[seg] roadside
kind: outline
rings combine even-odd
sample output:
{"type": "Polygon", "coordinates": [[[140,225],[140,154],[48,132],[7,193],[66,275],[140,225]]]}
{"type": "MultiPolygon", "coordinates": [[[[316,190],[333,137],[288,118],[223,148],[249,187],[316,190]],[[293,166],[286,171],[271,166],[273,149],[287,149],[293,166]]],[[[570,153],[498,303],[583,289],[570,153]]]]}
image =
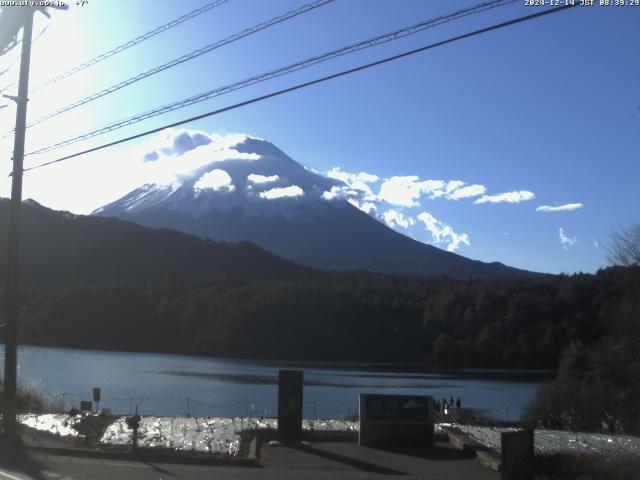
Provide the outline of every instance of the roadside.
{"type": "MultiPolygon", "coordinates": [[[[261,478],[272,480],[284,478],[317,479],[377,478],[410,480],[423,478],[457,480],[496,480],[500,478],[499,474],[477,463],[469,452],[457,449],[441,438],[431,447],[409,447],[385,450],[362,447],[353,441],[316,441],[304,444],[282,446],[269,442],[268,437],[258,444],[260,461],[251,468],[230,463],[217,465],[195,464],[183,457],[184,462],[178,463],[142,455],[126,459],[107,454],[93,456],[81,454],[82,449],[78,448],[73,452],[61,441],[62,448],[55,450],[52,438],[45,442],[49,449],[27,448],[21,455],[8,459],[3,455],[0,471],[0,479],[21,480],[74,480],[89,479],[97,480],[118,478],[123,479],[141,479],[176,478],[197,480],[216,478],[238,480],[261,478]]],[[[25,443],[34,439],[25,438],[25,443]]]]}
{"type": "MultiPolygon", "coordinates": [[[[501,465],[500,448],[500,432],[514,429],[508,426],[477,426],[458,423],[436,424],[436,446],[429,448],[375,449],[357,445],[358,422],[342,420],[303,420],[303,435],[306,445],[280,446],[272,442],[276,437],[277,419],[270,418],[143,417],[138,434],[138,449],[132,450],[132,433],[123,418],[96,414],[29,414],[20,416],[23,454],[10,457],[0,448],[0,478],[76,480],[83,478],[169,478],[171,472],[181,478],[243,478],[292,476],[299,478],[401,477],[406,478],[498,478],[501,465]],[[91,474],[93,468],[111,472],[103,477],[91,474]]],[[[635,437],[551,431],[536,431],[535,437],[538,471],[582,471],[584,465],[602,464],[603,478],[640,478],[636,475],[620,477],[617,473],[633,469],[640,471],[639,439],[635,437]]],[[[573,473],[553,478],[573,478],[573,473]]],[[[536,478],[552,478],[542,475],[536,478]]]]}

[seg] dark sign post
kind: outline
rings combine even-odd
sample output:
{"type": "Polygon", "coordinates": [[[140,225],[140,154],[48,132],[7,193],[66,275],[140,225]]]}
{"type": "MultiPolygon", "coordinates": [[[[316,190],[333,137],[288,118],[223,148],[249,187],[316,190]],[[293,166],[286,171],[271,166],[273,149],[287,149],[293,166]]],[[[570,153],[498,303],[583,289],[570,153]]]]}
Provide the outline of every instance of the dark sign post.
{"type": "Polygon", "coordinates": [[[127,426],[132,429],[132,449],[135,450],[137,449],[137,443],[138,431],[141,419],[140,415],[137,414],[137,406],[136,408],[136,414],[132,416],[127,417],[126,420],[127,426]]]}
{"type": "Polygon", "coordinates": [[[96,402],[96,411],[99,411],[99,404],[101,397],[101,388],[97,387],[94,387],[93,390],[93,401],[96,402]]]}
{"type": "Polygon", "coordinates": [[[531,429],[508,432],[501,432],[501,439],[502,465],[502,478],[505,480],[533,480],[534,476],[534,433],[531,429]]]}
{"type": "Polygon", "coordinates": [[[434,429],[434,402],[432,396],[391,395],[369,394],[360,394],[360,423],[359,444],[364,445],[378,445],[382,446],[400,443],[415,443],[433,445],[434,429]]]}
{"type": "Polygon", "coordinates": [[[280,370],[279,375],[278,402],[278,440],[282,442],[291,443],[299,443],[302,439],[302,419],[303,397],[303,382],[304,372],[297,370],[280,370]]]}

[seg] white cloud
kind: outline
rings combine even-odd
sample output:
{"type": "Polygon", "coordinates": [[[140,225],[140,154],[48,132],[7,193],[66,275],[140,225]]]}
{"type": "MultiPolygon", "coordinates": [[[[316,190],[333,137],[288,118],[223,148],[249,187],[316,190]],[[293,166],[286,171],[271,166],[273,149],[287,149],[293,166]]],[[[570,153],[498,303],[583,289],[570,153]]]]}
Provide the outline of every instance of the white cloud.
{"type": "Polygon", "coordinates": [[[536,211],[545,212],[571,211],[584,207],[582,203],[569,203],[571,204],[566,204],[558,206],[554,206],[542,205],[536,208],[536,211]]]}
{"type": "Polygon", "coordinates": [[[205,132],[193,130],[181,129],[176,130],[172,129],[166,129],[154,137],[143,144],[142,148],[146,150],[143,156],[144,161],[155,161],[162,155],[181,155],[202,146],[210,144],[213,140],[211,136],[205,132]]]}
{"type": "Polygon", "coordinates": [[[300,187],[296,185],[286,187],[278,188],[274,188],[264,192],[260,192],[259,195],[262,198],[269,200],[288,197],[295,197],[304,195],[304,191],[300,187]]]}
{"type": "MultiPolygon", "coordinates": [[[[408,207],[419,206],[417,200],[424,194],[438,192],[445,188],[445,182],[441,180],[431,180],[419,181],[418,176],[395,176],[385,180],[381,186],[378,196],[380,199],[392,205],[408,207]]],[[[437,193],[433,196],[441,196],[437,193]]]]}
{"type": "Polygon", "coordinates": [[[572,246],[574,246],[577,242],[577,238],[575,237],[570,237],[566,235],[565,235],[564,231],[562,227],[560,227],[559,230],[559,238],[560,242],[563,247],[563,248],[567,249],[572,246]]]}
{"type": "Polygon", "coordinates": [[[359,206],[360,209],[366,213],[370,215],[374,215],[377,210],[377,208],[375,204],[370,202],[365,202],[359,206]]]}
{"type": "Polygon", "coordinates": [[[447,195],[447,198],[455,200],[477,196],[483,195],[486,191],[486,187],[482,185],[478,184],[475,184],[455,189],[453,192],[447,195]]]}
{"type": "Polygon", "coordinates": [[[447,194],[448,194],[461,187],[465,185],[465,182],[458,180],[450,180],[447,184],[445,190],[447,194]]]}
{"type": "Polygon", "coordinates": [[[248,138],[245,134],[211,135],[204,138],[207,134],[196,131],[167,129],[140,146],[132,148],[128,156],[129,160],[126,174],[128,178],[140,177],[140,184],[147,183],[155,183],[161,185],[181,185],[185,179],[191,177],[200,170],[217,162],[232,160],[245,161],[255,161],[260,159],[260,155],[252,153],[244,153],[237,151],[234,147],[248,138]],[[193,146],[191,150],[185,149],[193,146]]]}
{"type": "Polygon", "coordinates": [[[323,191],[322,198],[326,200],[342,199],[346,199],[360,196],[360,192],[353,190],[347,186],[334,186],[328,191],[323,191]]]}
{"type": "Polygon", "coordinates": [[[411,217],[407,217],[401,212],[394,209],[383,212],[382,218],[387,225],[392,228],[397,227],[401,227],[407,229],[415,224],[415,220],[411,217]]]}
{"type": "Polygon", "coordinates": [[[458,180],[453,180],[447,181],[431,179],[420,181],[417,176],[396,176],[385,180],[381,187],[378,197],[382,200],[392,205],[410,207],[418,206],[420,197],[424,194],[428,194],[431,199],[446,197],[447,199],[454,200],[482,195],[486,192],[486,187],[480,184],[476,184],[465,186],[465,182],[458,180]]]}
{"type": "Polygon", "coordinates": [[[355,182],[374,183],[378,181],[379,177],[373,174],[368,173],[363,171],[358,173],[352,173],[344,171],[339,167],[334,167],[332,170],[328,171],[326,175],[327,177],[340,180],[350,185],[355,182]]]}
{"type": "Polygon", "coordinates": [[[345,200],[357,200],[357,203],[368,202],[378,205],[385,204],[396,207],[405,207],[410,208],[420,206],[422,197],[427,195],[429,199],[444,198],[451,200],[457,200],[478,197],[474,203],[518,203],[535,197],[534,193],[524,190],[502,193],[495,195],[486,195],[487,189],[483,184],[474,184],[468,185],[462,180],[446,180],[430,179],[422,180],[416,175],[394,176],[383,179],[377,194],[372,191],[370,184],[380,181],[380,176],[366,172],[352,173],[343,171],[338,166],[326,173],[328,177],[344,181],[348,186],[335,186],[323,193],[322,198],[326,200],[340,199],[345,200]]]}
{"type": "Polygon", "coordinates": [[[375,200],[376,198],[371,189],[365,182],[359,181],[355,181],[348,186],[353,190],[356,190],[364,194],[365,198],[369,200],[375,200]]]}
{"type": "Polygon", "coordinates": [[[351,198],[347,200],[349,203],[367,214],[375,217],[375,214],[377,210],[377,206],[374,203],[368,202],[359,203],[356,199],[351,198]]]}
{"type": "Polygon", "coordinates": [[[201,190],[210,189],[214,191],[220,191],[233,192],[236,187],[232,184],[232,180],[230,176],[226,171],[219,169],[215,169],[204,174],[195,182],[194,187],[195,190],[201,190]]]}
{"type": "Polygon", "coordinates": [[[361,197],[362,201],[374,202],[378,200],[373,193],[369,184],[379,181],[379,177],[375,175],[363,171],[358,173],[352,173],[341,170],[340,167],[335,167],[325,175],[330,178],[337,179],[347,184],[348,188],[340,187],[332,187],[332,192],[322,197],[328,200],[336,198],[344,198],[356,196],[361,197]]]}
{"type": "Polygon", "coordinates": [[[271,183],[277,181],[280,177],[277,175],[266,176],[258,174],[253,174],[253,173],[248,175],[247,180],[255,184],[260,184],[271,183]]]}
{"type": "Polygon", "coordinates": [[[519,191],[515,191],[502,193],[494,195],[484,195],[478,199],[474,202],[475,204],[490,203],[519,203],[523,201],[527,201],[532,199],[535,197],[535,193],[525,190],[521,190],[519,191]]]}
{"type": "Polygon", "coordinates": [[[422,212],[416,217],[424,223],[426,228],[431,234],[434,242],[438,244],[447,244],[447,250],[453,252],[457,250],[462,242],[463,243],[470,247],[470,241],[469,236],[465,233],[459,234],[454,231],[451,226],[444,223],[436,219],[434,216],[427,212],[422,212]]]}
{"type": "Polygon", "coordinates": [[[426,180],[422,182],[423,193],[429,193],[429,198],[434,199],[442,196],[446,194],[446,189],[449,188],[450,184],[453,183],[452,188],[455,188],[459,181],[454,181],[446,182],[442,180],[426,180]]]}
{"type": "Polygon", "coordinates": [[[417,176],[396,176],[386,180],[382,185],[378,196],[384,201],[394,205],[410,207],[419,205],[416,201],[422,194],[422,189],[417,176]]]}

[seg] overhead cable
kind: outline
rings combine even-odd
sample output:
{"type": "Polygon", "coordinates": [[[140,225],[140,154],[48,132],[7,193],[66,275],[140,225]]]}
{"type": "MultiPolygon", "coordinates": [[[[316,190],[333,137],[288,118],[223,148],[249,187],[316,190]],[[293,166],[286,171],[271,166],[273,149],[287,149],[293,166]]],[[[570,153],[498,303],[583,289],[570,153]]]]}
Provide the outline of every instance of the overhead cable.
{"type": "Polygon", "coordinates": [[[61,162],[135,139],[198,120],[202,119],[288,93],[313,85],[361,71],[451,43],[512,25],[520,23],[575,7],[577,4],[569,4],[549,9],[500,23],[418,48],[395,55],[373,62],[293,86],[232,105],[202,114],[123,138],[91,148],[31,167],[24,169],[25,172],[61,162]]]}
{"type": "MultiPolygon", "coordinates": [[[[208,3],[197,9],[191,12],[160,26],[118,46],[89,60],[66,71],[48,80],[41,83],[30,89],[29,93],[34,93],[90,67],[157,35],[166,31],[207,12],[229,1],[227,0],[216,0],[216,1],[208,3]]],[[[16,85],[16,82],[2,88],[2,92],[16,85]]]]}
{"type": "Polygon", "coordinates": [[[131,125],[166,113],[199,103],[252,85],[295,72],[332,59],[368,48],[399,39],[462,17],[485,11],[489,9],[513,3],[519,0],[495,0],[482,3],[472,7],[461,10],[388,33],[335,50],[319,55],[261,74],[178,101],[124,119],[52,145],[31,151],[26,155],[41,154],[131,125]]]}
{"type": "Polygon", "coordinates": [[[47,114],[28,123],[27,127],[33,126],[73,109],[114,92],[139,81],[173,67],[194,59],[200,56],[275,25],[303,14],[336,0],[317,0],[315,1],[247,29],[184,55],[161,65],[155,67],[81,99],[47,114]]]}

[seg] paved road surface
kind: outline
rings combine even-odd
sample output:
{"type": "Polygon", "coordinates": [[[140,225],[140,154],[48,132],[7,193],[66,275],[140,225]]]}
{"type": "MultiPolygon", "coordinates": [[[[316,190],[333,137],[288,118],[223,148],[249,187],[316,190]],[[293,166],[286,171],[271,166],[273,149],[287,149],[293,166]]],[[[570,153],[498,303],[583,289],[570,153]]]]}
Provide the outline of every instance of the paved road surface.
{"type": "Polygon", "coordinates": [[[323,479],[394,479],[412,480],[416,479],[451,480],[498,480],[500,475],[477,463],[466,454],[445,443],[440,443],[428,450],[408,450],[393,452],[361,447],[354,443],[341,443],[317,442],[308,447],[293,448],[287,447],[265,446],[262,451],[261,467],[206,466],[99,459],[44,453],[30,453],[28,461],[21,462],[21,467],[0,467],[0,480],[115,480],[224,479],[234,480],[323,479]]]}

